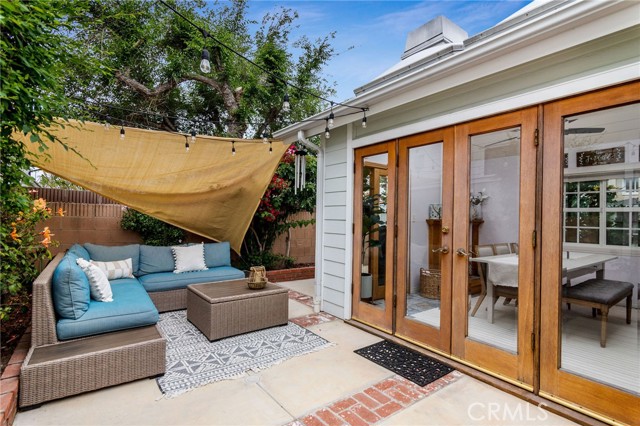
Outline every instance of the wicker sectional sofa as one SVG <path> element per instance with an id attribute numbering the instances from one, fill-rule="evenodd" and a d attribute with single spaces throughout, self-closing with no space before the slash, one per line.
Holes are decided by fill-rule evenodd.
<path id="1" fill-rule="evenodd" d="M 31 347 L 21 369 L 19 404 L 21 408 L 37 405 L 47 401 L 148 377 L 154 377 L 165 373 L 166 343 L 156 325 L 159 312 L 186 308 L 187 284 L 232 280 L 244 277 L 243 272 L 230 266 L 230 249 L 228 243 L 205 244 L 206 270 L 176 274 L 170 247 L 155 247 L 139 245 L 112 247 L 89 244 L 75 245 L 66 253 L 59 253 L 33 283 Z M 110 303 L 89 300 L 84 313 L 73 311 L 78 289 L 71 288 L 67 305 L 61 302 L 59 281 L 71 278 L 77 284 L 83 277 L 72 267 L 78 257 L 107 262 L 131 257 L 134 277 L 110 281 L 114 301 Z"/>

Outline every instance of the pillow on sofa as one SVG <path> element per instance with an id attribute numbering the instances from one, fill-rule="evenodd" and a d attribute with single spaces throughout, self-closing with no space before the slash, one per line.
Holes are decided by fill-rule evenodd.
<path id="1" fill-rule="evenodd" d="M 104 262 L 120 260 L 131 258 L 132 262 L 133 273 L 137 275 L 139 268 L 139 244 L 134 244 L 122 246 L 106 246 L 89 243 L 85 243 L 84 247 L 90 255 L 90 259 L 93 260 Z"/>
<path id="2" fill-rule="evenodd" d="M 88 309 L 90 301 L 90 286 L 86 275 L 76 263 L 77 256 L 70 254 L 66 254 L 59 263 L 54 271 L 52 282 L 52 296 L 55 311 L 59 317 L 69 319 L 80 319 Z"/>
<path id="3" fill-rule="evenodd" d="M 87 260 L 91 259 L 89 252 L 81 245 L 76 243 L 77 244 L 75 244 L 69 248 L 68 252 L 73 254 L 80 258 L 86 259 Z"/>
<path id="4" fill-rule="evenodd" d="M 210 268 L 222 266 L 231 266 L 230 253 L 230 242 L 221 242 L 219 243 L 210 243 L 204 244 L 204 253 L 206 266 Z"/>
<path id="5" fill-rule="evenodd" d="M 170 272 L 174 270 L 175 264 L 173 253 L 171 247 L 165 246 L 156 246 L 140 245 L 140 258 L 138 275 L 140 276 L 153 273 L 164 272 Z"/>
<path id="6" fill-rule="evenodd" d="M 90 286 L 90 294 L 93 299 L 102 302 L 113 302 L 113 297 L 111 287 L 106 275 L 99 267 L 82 258 L 78 258 L 76 262 L 87 276 Z"/>
<path id="7" fill-rule="evenodd" d="M 204 247 L 202 243 L 189 246 L 172 246 L 171 248 L 174 256 L 175 264 L 174 273 L 178 274 L 183 272 L 207 270 L 207 268 L 204 257 Z"/>
<path id="8" fill-rule="evenodd" d="M 94 265 L 101 269 L 106 276 L 108 280 L 111 280 L 125 278 L 134 278 L 133 273 L 132 263 L 132 259 L 128 257 L 128 259 L 105 262 L 92 260 L 90 262 Z"/>

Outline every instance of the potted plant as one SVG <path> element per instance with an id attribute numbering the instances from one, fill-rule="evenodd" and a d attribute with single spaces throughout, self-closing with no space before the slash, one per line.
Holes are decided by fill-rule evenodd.
<path id="1" fill-rule="evenodd" d="M 386 212 L 384 207 L 386 206 L 386 196 L 381 194 L 375 193 L 370 183 L 370 175 L 366 175 L 363 187 L 362 208 L 362 240 L 361 263 L 362 267 L 361 278 L 361 286 L 360 295 L 361 299 L 367 299 L 372 297 L 372 276 L 367 267 L 365 271 L 365 259 L 370 249 L 381 246 L 386 235 L 386 221 L 382 218 Z"/>

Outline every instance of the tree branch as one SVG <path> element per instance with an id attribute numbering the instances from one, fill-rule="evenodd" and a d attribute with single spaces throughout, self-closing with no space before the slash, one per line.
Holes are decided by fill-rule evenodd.
<path id="1" fill-rule="evenodd" d="M 123 72 L 119 71 L 115 71 L 115 77 L 126 85 L 148 98 L 157 97 L 173 89 L 186 80 L 184 77 L 161 84 L 152 89 L 150 89 L 128 75 L 128 69 Z"/>

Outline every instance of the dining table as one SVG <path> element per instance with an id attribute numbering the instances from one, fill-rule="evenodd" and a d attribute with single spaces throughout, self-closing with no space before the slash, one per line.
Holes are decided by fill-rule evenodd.
<path id="1" fill-rule="evenodd" d="M 468 258 L 471 261 L 486 264 L 485 284 L 486 288 L 486 297 L 489 301 L 487 312 L 487 319 L 490 323 L 494 323 L 494 286 L 518 287 L 518 270 L 519 258 L 518 254 L 506 254 L 498 255 Z M 603 279 L 605 271 L 605 263 L 617 258 L 617 256 L 602 254 L 597 254 L 577 252 L 563 252 L 562 265 L 562 276 L 567 279 L 565 285 L 571 285 L 571 279 L 584 275 L 595 273 L 597 278 Z"/>

